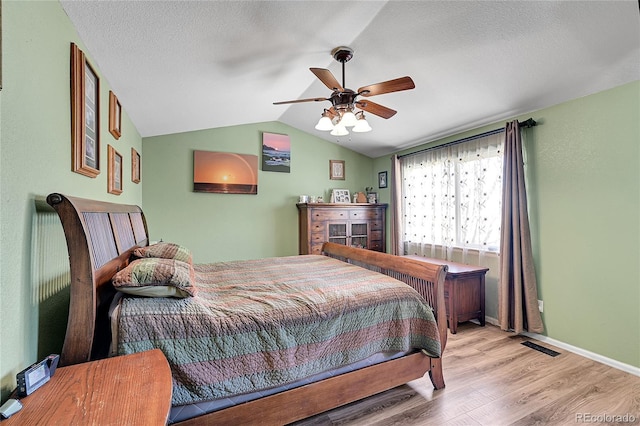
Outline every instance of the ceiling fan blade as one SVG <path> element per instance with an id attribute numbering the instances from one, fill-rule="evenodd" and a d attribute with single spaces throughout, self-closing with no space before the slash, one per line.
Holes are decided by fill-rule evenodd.
<path id="1" fill-rule="evenodd" d="M 330 90 L 342 92 L 344 89 L 329 70 L 325 69 L 317 68 L 309 68 L 323 84 L 324 83 Z"/>
<path id="2" fill-rule="evenodd" d="M 362 87 L 358 89 L 358 94 L 365 97 L 400 91 L 407 90 L 415 88 L 415 84 L 411 78 L 407 76 L 383 82 Z"/>
<path id="3" fill-rule="evenodd" d="M 296 103 L 311 102 L 317 102 L 330 100 L 327 98 L 306 98 L 308 99 L 304 99 L 285 101 L 276 102 L 272 103 L 275 105 L 288 104 Z"/>
<path id="4" fill-rule="evenodd" d="M 357 107 L 372 114 L 379 116 L 386 119 L 393 117 L 397 112 L 397 111 L 373 102 L 368 100 L 358 101 L 355 103 Z"/>

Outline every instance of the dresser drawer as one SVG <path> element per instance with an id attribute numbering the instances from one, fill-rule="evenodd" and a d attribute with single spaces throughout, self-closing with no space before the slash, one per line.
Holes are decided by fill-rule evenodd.
<path id="1" fill-rule="evenodd" d="M 372 241 L 381 241 L 382 239 L 382 231 L 380 230 L 378 231 L 371 231 L 370 233 L 370 237 Z"/>
<path id="2" fill-rule="evenodd" d="M 373 231 L 383 231 L 384 229 L 384 222 L 381 220 L 372 220 L 374 221 L 370 221 L 370 229 Z"/>
<path id="3" fill-rule="evenodd" d="M 314 209 L 311 213 L 311 220 L 314 221 L 340 220 L 345 220 L 349 218 L 349 214 L 348 210 L 332 210 L 318 209 Z"/>
<path id="4" fill-rule="evenodd" d="M 384 247 L 383 246 L 382 241 L 378 240 L 371 240 L 369 244 L 370 245 L 369 248 L 370 250 L 379 251 L 381 252 L 384 251 Z"/>
<path id="5" fill-rule="evenodd" d="M 311 233 L 324 233 L 326 229 L 326 223 L 324 222 L 312 222 L 311 225 L 310 229 Z"/>
<path id="6" fill-rule="evenodd" d="M 352 220 L 369 220 L 382 218 L 380 213 L 379 210 L 363 209 L 354 209 L 349 211 L 349 218 Z"/>
<path id="7" fill-rule="evenodd" d="M 322 245 L 326 240 L 326 236 L 325 232 L 312 232 L 311 235 L 311 244 L 317 244 Z"/>

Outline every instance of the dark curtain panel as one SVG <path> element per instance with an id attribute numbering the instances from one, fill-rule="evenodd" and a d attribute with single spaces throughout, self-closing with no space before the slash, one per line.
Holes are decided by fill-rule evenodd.
<path id="1" fill-rule="evenodd" d="M 502 330 L 511 330 L 519 333 L 526 331 L 539 333 L 543 332 L 544 328 L 538 308 L 537 284 L 532 253 L 525 184 L 521 132 L 518 120 L 506 124 L 504 154 L 501 241 L 498 319 Z"/>

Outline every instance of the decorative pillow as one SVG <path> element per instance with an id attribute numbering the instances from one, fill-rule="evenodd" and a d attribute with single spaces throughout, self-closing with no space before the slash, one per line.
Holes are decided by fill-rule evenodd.
<path id="1" fill-rule="evenodd" d="M 128 266 L 114 275 L 112 282 L 115 288 L 123 293 L 151 297 L 173 297 L 182 298 L 195 296 L 197 289 L 193 284 L 194 278 L 194 271 L 192 266 L 187 263 L 173 259 L 151 258 L 133 260 Z"/>
<path id="2" fill-rule="evenodd" d="M 151 245 L 134 249 L 133 256 L 141 258 L 158 258 L 173 259 L 191 264 L 193 263 L 191 251 L 187 248 L 174 243 L 160 242 Z"/>

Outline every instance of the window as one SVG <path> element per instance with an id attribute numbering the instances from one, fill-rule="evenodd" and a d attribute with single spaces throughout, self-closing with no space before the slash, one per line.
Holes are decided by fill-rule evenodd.
<path id="1" fill-rule="evenodd" d="M 414 245 L 422 246 L 420 251 L 425 252 L 424 247 L 437 248 L 449 251 L 454 248 L 467 248 L 498 252 L 500 243 L 503 145 L 504 131 L 472 140 L 401 157 L 403 236 L 406 253 L 414 252 L 407 247 Z"/>

